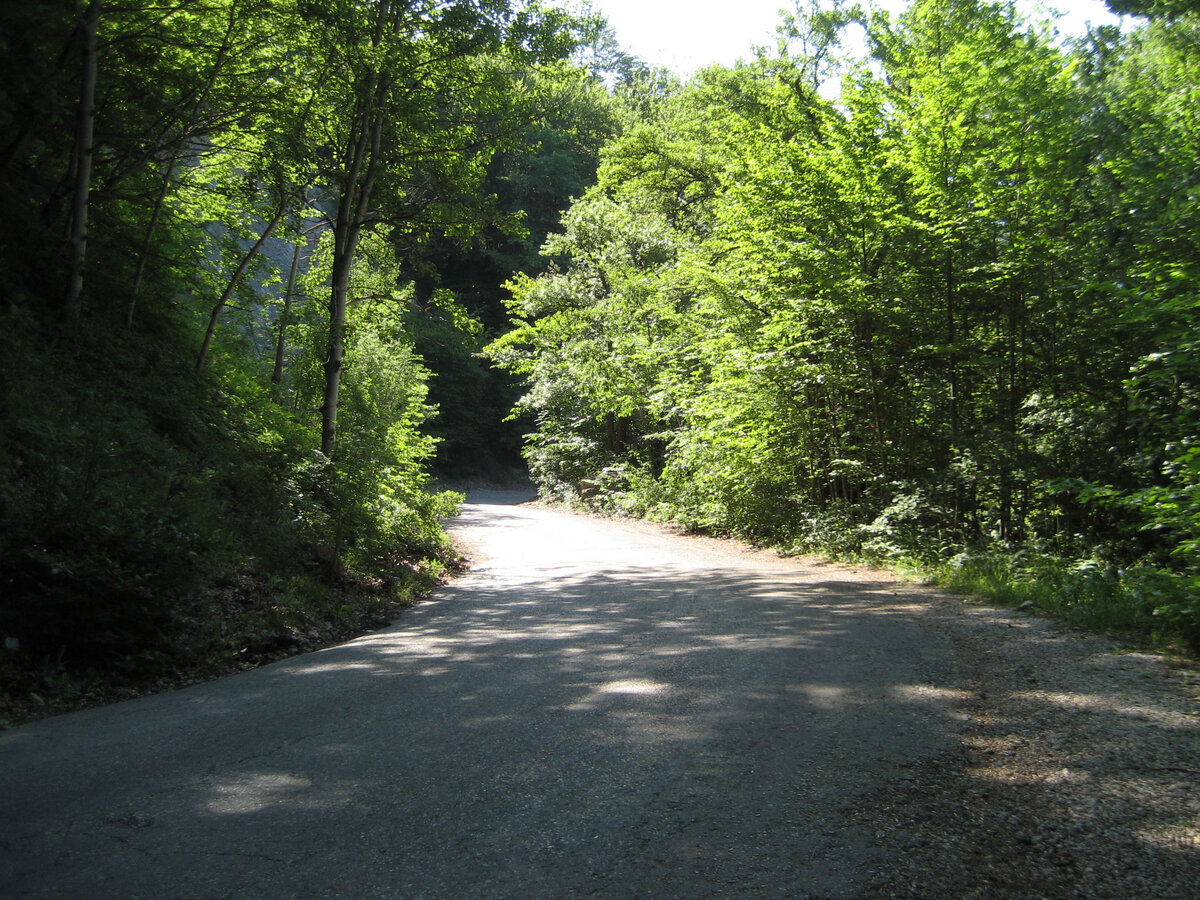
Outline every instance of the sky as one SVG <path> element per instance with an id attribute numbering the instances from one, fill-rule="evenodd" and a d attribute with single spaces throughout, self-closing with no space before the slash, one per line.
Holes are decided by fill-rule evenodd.
<path id="1" fill-rule="evenodd" d="M 669 68 L 686 77 L 705 65 L 714 62 L 729 66 L 739 58 L 751 58 L 753 45 L 773 45 L 781 8 L 794 9 L 794 0 L 592 0 L 593 9 L 605 15 L 615 30 L 621 45 L 650 65 Z M 1056 5 L 1069 12 L 1058 27 L 1063 33 L 1081 34 L 1087 21 L 1097 24 L 1111 24 L 1117 21 L 1101 0 L 1052 0 L 1046 5 Z M 878 4 L 895 13 L 908 5 L 902 0 L 887 0 Z M 1018 7 L 1028 11 L 1035 7 L 1034 0 L 1018 0 Z"/>

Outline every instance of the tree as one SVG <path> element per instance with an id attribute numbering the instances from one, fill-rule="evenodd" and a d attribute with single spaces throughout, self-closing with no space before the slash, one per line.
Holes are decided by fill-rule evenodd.
<path id="1" fill-rule="evenodd" d="M 519 142 L 491 157 L 480 188 L 482 195 L 495 197 L 495 221 L 472 235 L 440 234 L 406 256 L 408 269 L 419 285 L 419 301 L 411 317 L 420 352 L 435 373 L 430 396 L 442 411 L 429 427 L 440 439 L 436 467 L 444 474 L 456 474 L 479 467 L 505 469 L 519 463 L 522 436 L 519 422 L 502 420 L 519 395 L 509 379 L 478 356 L 481 346 L 508 326 L 504 285 L 516 272 L 535 274 L 547 265 L 539 251 L 548 235 L 559 228 L 562 212 L 595 182 L 600 147 L 616 132 L 616 105 L 603 84 L 586 72 L 564 66 L 521 75 L 513 90 L 527 92 L 530 105 L 538 111 L 524 126 Z M 448 291 L 487 332 L 475 335 L 457 329 L 439 297 Z"/>
<path id="2" fill-rule="evenodd" d="M 514 16 L 507 2 L 472 3 L 458 2 L 411 4 L 378 0 L 366 6 L 339 8 L 337 17 L 313 8 L 312 49 L 319 71 L 332 72 L 322 108 L 323 131 L 314 139 L 319 152 L 332 151 L 333 161 L 324 171 L 332 187 L 330 202 L 334 246 L 329 309 L 329 340 L 322 411 L 321 452 L 331 457 L 335 449 L 339 387 L 344 361 L 348 279 L 360 235 L 372 222 L 383 221 L 418 232 L 436 223 L 469 231 L 482 221 L 481 210 L 470 198 L 489 156 L 519 133 L 520 114 L 498 90 L 512 61 L 527 63 L 564 54 L 571 46 L 565 39 L 565 17 L 528 7 Z"/>
<path id="3" fill-rule="evenodd" d="M 1106 0 L 1108 6 L 1114 13 L 1155 18 L 1164 18 L 1172 20 L 1178 17 L 1200 13 L 1200 4 L 1194 0 Z"/>
<path id="4" fill-rule="evenodd" d="M 102 8 L 102 0 L 91 0 L 81 27 L 82 36 L 82 72 L 76 143 L 71 166 L 75 174 L 71 213 L 71 270 L 68 293 L 64 306 L 64 319 L 69 330 L 77 327 L 81 311 L 84 282 L 89 194 L 91 185 L 97 68 L 97 34 Z"/>
<path id="5" fill-rule="evenodd" d="M 98 0 L 91 4 L 8 4 L 0 8 L 0 192 L 10 213 L 0 225 L 0 275 L 6 282 L 0 402 L 0 584 L 5 595 L 0 625 L 31 652 L 69 667 L 86 661 L 134 672 L 182 666 L 227 649 L 210 607 L 232 581 L 254 585 L 259 629 L 278 628 L 281 608 L 370 577 L 383 596 L 449 552 L 437 524 L 454 499 L 428 491 L 425 374 L 405 325 L 416 299 L 395 259 L 442 234 L 467 236 L 497 218 L 478 188 L 495 151 L 515 147 L 533 117 L 524 70 L 568 55 L 574 42 L 569 18 L 525 4 L 373 0 Z M 321 437 L 314 409 L 324 399 L 330 322 L 294 285 L 320 281 L 326 311 L 333 288 L 317 260 L 306 274 L 302 255 L 276 318 L 275 268 L 290 269 L 279 253 L 319 218 L 340 226 L 334 339 L 343 342 L 342 431 L 336 462 L 312 450 Z M 64 321 L 79 339 L 60 341 Z"/>

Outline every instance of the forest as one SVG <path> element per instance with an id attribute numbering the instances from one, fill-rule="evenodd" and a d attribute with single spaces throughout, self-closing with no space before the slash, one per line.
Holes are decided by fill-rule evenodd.
<path id="1" fill-rule="evenodd" d="M 543 497 L 740 537 L 787 551 L 878 562 L 996 600 L 1033 603 L 1085 626 L 1137 634 L 1164 647 L 1200 647 L 1200 377 L 1196 312 L 1200 254 L 1200 5 L 1188 0 L 1111 0 L 1124 24 L 1070 37 L 1005 5 L 973 0 L 917 0 L 899 16 L 854 3 L 799 3 L 781 18 L 777 43 L 683 81 L 634 59 L 590 7 L 489 0 L 72 0 L 6 5 L 0 16 L 0 318 L 0 628 L 5 691 L 71 694 L 83 675 L 120 685 L 225 672 L 385 622 L 456 561 L 439 523 L 462 499 L 444 486 L 528 468 Z"/>
<path id="2" fill-rule="evenodd" d="M 472 474 L 493 475 L 520 464 L 521 432 L 502 419 L 520 392 L 477 353 L 506 323 L 501 284 L 516 272 L 539 264 L 538 249 L 565 206 L 594 180 L 600 145 L 616 132 L 604 66 L 632 66 L 597 17 L 501 0 L 89 0 L 4 5 L 0 18 L 0 189 L 7 212 L 0 229 L 0 635 L 0 694 L 52 696 L 206 677 L 383 625 L 456 562 L 440 524 L 462 497 L 439 486 Z"/>
<path id="3" fill-rule="evenodd" d="M 1124 23 L 1072 38 L 1021 16 L 1011 4 L 950 0 L 918 0 L 898 17 L 855 5 L 800 6 L 782 22 L 779 47 L 733 69 L 711 68 L 651 103 L 603 148 L 596 184 L 573 203 L 545 247 L 549 270 L 510 281 L 515 327 L 486 350 L 499 365 L 528 379 L 520 407 L 536 419 L 526 453 L 542 492 L 611 509 L 739 536 L 784 549 L 887 564 L 961 591 L 1045 609 L 1089 628 L 1133 632 L 1161 643 L 1200 645 L 1200 294 L 1200 4 L 1113 3 Z M 850 34 L 863 35 L 866 54 L 846 53 Z"/>

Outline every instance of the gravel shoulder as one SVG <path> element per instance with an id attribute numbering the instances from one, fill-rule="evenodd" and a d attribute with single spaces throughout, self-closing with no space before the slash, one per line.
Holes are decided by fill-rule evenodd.
<path id="1" fill-rule="evenodd" d="M 1069 632 L 1037 616 L 967 604 L 924 591 L 900 591 L 927 627 L 948 636 L 969 672 L 957 704 L 965 723 L 959 746 L 946 760 L 924 762 L 912 781 L 889 785 L 874 816 L 880 827 L 907 836 L 894 873 L 879 896 L 1038 897 L 1200 897 L 1200 692 L 1194 673 L 1173 668 L 1158 655 L 1126 651 L 1108 639 Z"/>

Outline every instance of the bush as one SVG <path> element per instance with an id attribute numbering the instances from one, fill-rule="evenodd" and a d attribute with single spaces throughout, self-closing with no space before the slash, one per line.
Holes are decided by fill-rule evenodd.
<path id="1" fill-rule="evenodd" d="M 978 596 L 1007 606 L 1031 602 L 1041 610 L 1077 626 L 1100 632 L 1146 639 L 1160 646 L 1178 645 L 1200 653 L 1200 603 L 1197 580 L 1153 566 L 1136 566 L 1125 570 L 1091 558 L 1071 562 L 1033 549 L 1015 550 L 994 547 L 961 553 L 935 571 L 935 580 L 952 591 Z"/>

